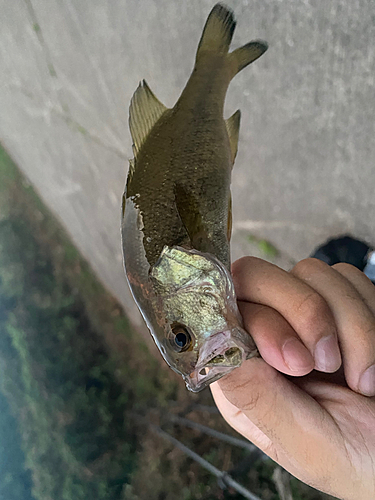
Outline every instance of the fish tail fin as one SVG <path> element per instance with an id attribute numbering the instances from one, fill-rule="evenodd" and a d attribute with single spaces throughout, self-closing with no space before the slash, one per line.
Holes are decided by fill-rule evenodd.
<path id="1" fill-rule="evenodd" d="M 254 40 L 235 50 L 228 55 L 229 62 L 231 67 L 232 78 L 240 71 L 251 63 L 257 59 L 268 49 L 268 45 L 265 41 L 259 40 Z"/>
<path id="2" fill-rule="evenodd" d="M 230 80 L 240 71 L 258 58 L 266 51 L 268 47 L 267 43 L 261 40 L 254 40 L 228 54 L 236 24 L 233 11 L 224 5 L 219 3 L 212 8 L 207 20 L 197 50 L 196 60 L 198 61 L 203 54 L 212 53 L 227 55 L 227 59 L 230 67 Z"/>
<path id="3" fill-rule="evenodd" d="M 225 54 L 229 51 L 229 47 L 231 42 L 236 24 L 234 17 L 233 11 L 227 7 L 219 3 L 218 3 L 212 9 L 207 19 L 197 50 L 197 59 L 205 52 L 212 52 Z"/>

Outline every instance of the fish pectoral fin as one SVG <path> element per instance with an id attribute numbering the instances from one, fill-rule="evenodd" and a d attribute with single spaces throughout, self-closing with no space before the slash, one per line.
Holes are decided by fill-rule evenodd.
<path id="1" fill-rule="evenodd" d="M 207 235 L 207 231 L 203 222 L 201 214 L 200 214 L 197 201 L 194 196 L 181 185 L 176 185 L 174 190 L 175 194 L 175 202 L 178 213 L 189 237 L 192 247 L 195 248 L 199 246 L 199 242 L 203 241 Z"/>
<path id="2" fill-rule="evenodd" d="M 241 114 L 240 110 L 237 110 L 232 116 L 225 121 L 228 134 L 229 138 L 232 157 L 232 162 L 234 163 L 237 152 L 238 147 L 239 133 Z"/>
<path id="3" fill-rule="evenodd" d="M 168 108 L 163 105 L 152 92 L 145 80 L 143 80 L 135 91 L 131 100 L 129 111 L 129 126 L 133 141 L 133 146 L 134 156 L 136 157 L 141 146 L 156 123 Z"/>

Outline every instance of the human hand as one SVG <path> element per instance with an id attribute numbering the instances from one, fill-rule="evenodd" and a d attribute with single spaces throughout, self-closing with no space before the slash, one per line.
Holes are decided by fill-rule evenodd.
<path id="1" fill-rule="evenodd" d="M 344 500 L 375 500 L 375 287 L 365 275 L 353 266 L 341 263 L 331 267 L 316 259 L 306 259 L 298 263 L 289 273 L 265 261 L 252 257 L 245 257 L 235 262 L 232 267 L 233 277 L 244 325 L 253 337 L 263 358 L 252 358 L 230 374 L 210 386 L 217 406 L 229 424 L 292 474 L 311 486 Z"/>

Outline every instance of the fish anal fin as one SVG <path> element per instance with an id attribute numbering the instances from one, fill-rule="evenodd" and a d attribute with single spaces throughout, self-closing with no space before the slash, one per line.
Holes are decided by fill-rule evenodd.
<path id="1" fill-rule="evenodd" d="M 153 127 L 167 109 L 156 97 L 151 90 L 145 80 L 143 80 L 135 91 L 131 100 L 129 111 L 129 126 L 133 141 L 133 149 L 135 157 L 136 157 L 143 143 Z"/>
<path id="2" fill-rule="evenodd" d="M 240 125 L 241 113 L 238 109 L 232 116 L 225 121 L 228 134 L 229 138 L 232 158 L 233 164 L 237 153 L 239 136 L 239 131 Z"/>

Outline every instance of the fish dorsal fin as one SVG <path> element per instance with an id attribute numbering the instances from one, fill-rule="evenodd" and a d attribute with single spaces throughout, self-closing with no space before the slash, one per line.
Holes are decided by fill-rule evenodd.
<path id="1" fill-rule="evenodd" d="M 144 79 L 139 85 L 134 94 L 131 101 L 129 111 L 129 125 L 133 141 L 133 149 L 135 158 L 141 146 L 155 124 L 167 109 L 155 96 Z"/>
<path id="2" fill-rule="evenodd" d="M 229 138 L 232 156 L 232 161 L 234 162 L 237 153 L 238 145 L 239 133 L 241 113 L 238 109 L 232 116 L 225 121 L 228 134 Z"/>

